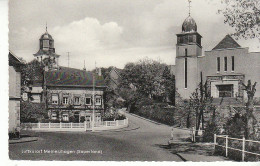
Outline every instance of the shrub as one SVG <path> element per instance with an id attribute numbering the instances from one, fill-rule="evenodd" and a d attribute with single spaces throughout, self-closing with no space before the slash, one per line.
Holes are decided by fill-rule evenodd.
<path id="1" fill-rule="evenodd" d="M 69 122 L 76 123 L 78 123 L 77 119 L 73 116 L 70 116 L 69 118 Z"/>
<path id="2" fill-rule="evenodd" d="M 174 115 L 174 108 L 165 108 L 166 105 L 164 104 L 157 103 L 155 104 L 149 105 L 145 105 L 135 112 L 137 114 L 146 118 L 162 123 L 170 125 L 174 125 L 175 124 Z"/>
<path id="3" fill-rule="evenodd" d="M 21 107 L 20 113 L 20 117 L 21 123 L 24 123 L 29 122 L 34 123 L 38 122 L 38 119 L 47 119 L 48 117 L 48 113 L 46 109 L 45 108 L 45 104 L 43 103 L 37 103 L 25 102 L 21 102 L 20 109 Z"/>
<path id="4" fill-rule="evenodd" d="M 125 115 L 119 114 L 117 114 L 115 118 L 115 120 L 122 120 L 126 119 Z"/>
<path id="5" fill-rule="evenodd" d="M 214 140 L 214 134 L 219 134 L 220 132 L 219 127 L 216 123 L 212 122 L 209 122 L 207 126 L 206 125 L 205 130 L 203 134 L 203 142 L 213 142 Z"/>
<path id="6" fill-rule="evenodd" d="M 80 121 L 81 123 L 85 121 L 85 117 L 81 116 L 80 119 Z"/>

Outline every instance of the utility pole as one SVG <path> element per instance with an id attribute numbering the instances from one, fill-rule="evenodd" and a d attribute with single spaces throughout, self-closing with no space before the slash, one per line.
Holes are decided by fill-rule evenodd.
<path id="1" fill-rule="evenodd" d="M 94 131 L 95 117 L 95 81 L 96 67 L 96 61 L 95 63 L 95 69 L 93 73 L 92 72 L 93 76 L 93 95 L 92 99 L 93 97 L 93 103 L 92 101 L 93 105 L 92 120 L 92 131 Z"/>
<path id="2" fill-rule="evenodd" d="M 69 58 L 70 54 L 69 56 L 70 52 L 67 52 L 68 56 L 68 66 L 69 68 L 69 64 L 70 56 Z"/>

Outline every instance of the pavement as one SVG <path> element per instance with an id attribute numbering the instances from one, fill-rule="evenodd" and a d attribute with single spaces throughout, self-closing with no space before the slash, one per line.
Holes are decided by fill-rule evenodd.
<path id="1" fill-rule="evenodd" d="M 211 158 L 208 156 L 197 156 L 183 153 L 173 153 L 172 149 L 167 149 L 169 139 L 170 139 L 172 127 L 167 125 L 162 124 L 133 115 L 125 113 L 129 120 L 129 126 L 126 128 L 118 130 L 101 132 L 75 132 L 71 133 L 65 132 L 54 132 L 56 133 L 46 132 L 24 131 L 29 135 L 40 138 L 38 141 L 15 144 L 9 144 L 9 155 L 10 159 L 17 160 L 74 160 L 97 161 L 197 161 L 200 157 L 200 161 L 209 160 L 216 161 L 220 161 L 219 158 Z M 174 141 L 178 142 L 184 138 L 189 137 L 190 131 L 174 128 Z"/>
<path id="2" fill-rule="evenodd" d="M 19 139 L 15 139 L 9 140 L 9 144 L 23 143 L 28 142 L 37 141 L 38 139 L 38 137 L 22 137 Z"/>

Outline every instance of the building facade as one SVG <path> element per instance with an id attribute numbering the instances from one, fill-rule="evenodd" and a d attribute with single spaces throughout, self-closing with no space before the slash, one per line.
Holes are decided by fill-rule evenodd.
<path id="1" fill-rule="evenodd" d="M 220 98 L 224 97 L 235 98 L 239 98 L 243 99 L 246 98 L 246 94 L 243 89 L 242 83 L 247 84 L 247 81 L 257 82 L 255 97 L 260 97 L 260 77 L 259 73 L 260 69 L 260 52 L 249 52 L 249 48 L 241 47 L 230 35 L 226 35 L 212 50 L 202 53 L 201 36 L 197 31 L 197 26 L 195 21 L 190 15 L 184 22 L 182 26 L 182 33 L 177 34 L 176 55 L 176 64 L 173 70 L 175 72 L 176 82 L 176 89 L 177 91 L 183 99 L 188 99 L 198 86 L 202 78 L 203 82 L 207 81 L 208 90 L 213 98 Z"/>
<path id="2" fill-rule="evenodd" d="M 84 121 L 90 121 L 94 119 L 96 121 L 101 121 L 101 114 L 104 110 L 104 92 L 106 88 L 104 80 L 102 75 L 97 74 L 83 70 L 76 69 L 63 67 L 61 67 L 57 70 L 46 71 L 44 74 L 44 90 L 46 106 L 48 113 L 49 117 L 54 120 L 67 121 L 72 121 L 71 118 L 73 118 L 75 122 Z M 92 116 L 94 111 L 94 117 Z"/>
<path id="3" fill-rule="evenodd" d="M 13 53 L 9 52 L 9 133 L 19 132 L 20 122 L 20 110 L 21 90 L 21 70 L 20 68 L 23 64 L 23 62 L 16 57 Z"/>

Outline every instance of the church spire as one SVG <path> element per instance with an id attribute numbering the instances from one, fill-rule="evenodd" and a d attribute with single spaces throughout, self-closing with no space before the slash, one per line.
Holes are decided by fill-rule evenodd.
<path id="1" fill-rule="evenodd" d="M 190 17 L 191 5 L 191 0 L 188 0 L 189 6 L 188 5 L 189 9 L 189 15 Z"/>
<path id="2" fill-rule="evenodd" d="M 46 23 L 46 33 L 47 31 L 47 21 Z"/>

